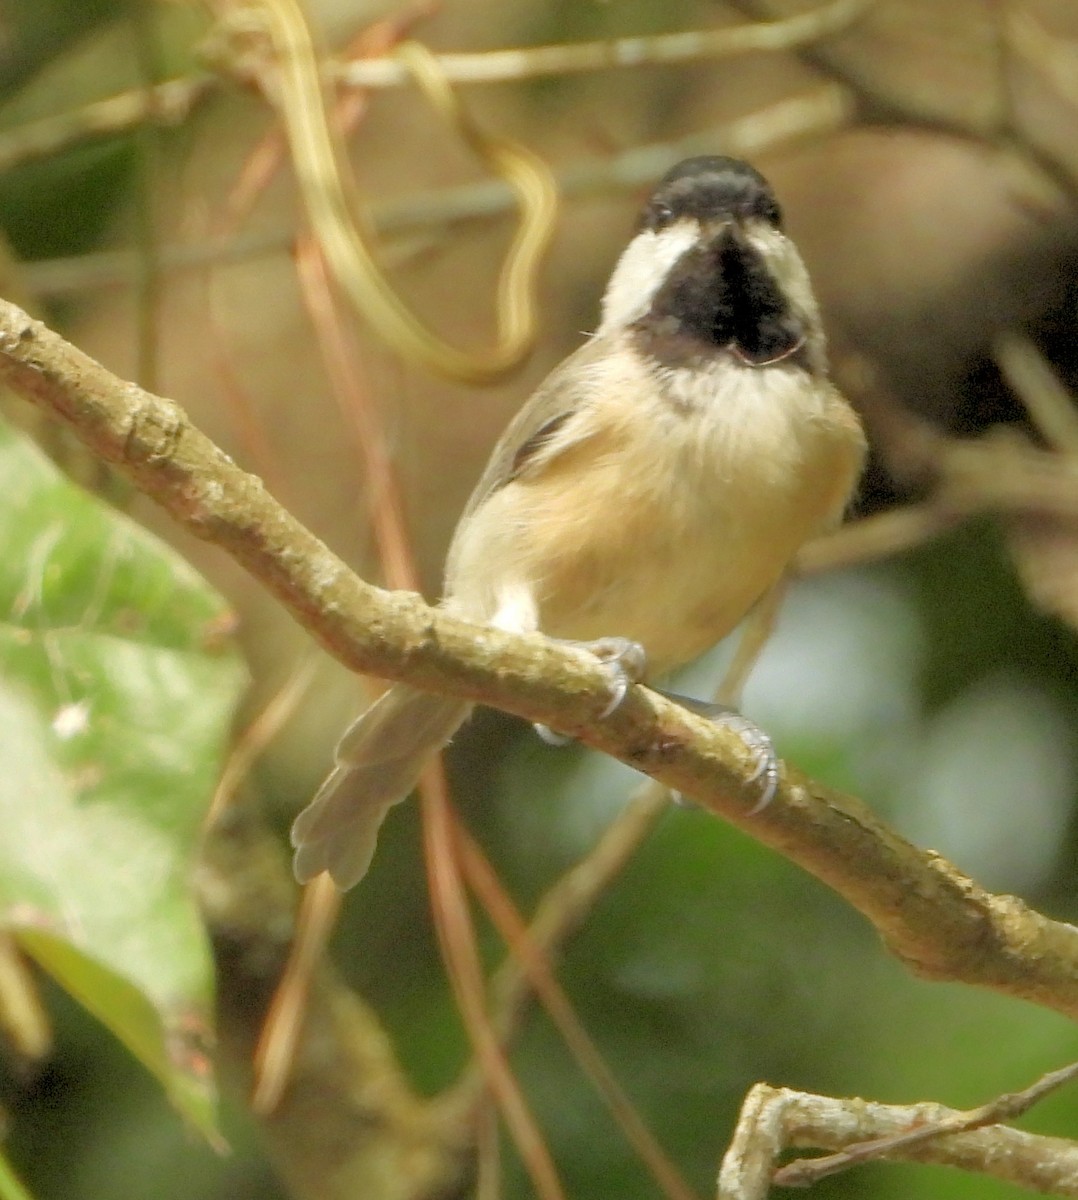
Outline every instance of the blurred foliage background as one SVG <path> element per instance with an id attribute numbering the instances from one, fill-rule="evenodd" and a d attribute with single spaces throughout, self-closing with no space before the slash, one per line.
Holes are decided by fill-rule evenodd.
<path id="1" fill-rule="evenodd" d="M 542 342 L 519 377 L 483 391 L 442 383 L 392 358 L 362 326 L 348 333 L 362 392 L 384 421 L 423 583 L 432 596 L 454 521 L 497 433 L 545 372 L 593 326 L 604 281 L 629 232 L 641 191 L 605 168 L 632 150 L 703 134 L 722 153 L 732 122 L 830 86 L 845 104 L 837 127 L 776 143 L 756 160 L 774 182 L 825 306 L 839 380 L 863 408 L 876 452 L 859 504 L 862 514 L 930 500 L 939 477 L 919 447 L 925 437 L 1045 441 L 1001 352 L 1001 335 L 1022 335 L 1069 389 L 1076 383 L 1077 13 L 1065 0 L 878 0 L 848 33 L 799 51 L 471 86 L 463 94 L 485 126 L 527 142 L 559 173 L 597 179 L 567 198 L 544 276 Z M 333 393 L 298 286 L 292 251 L 300 216 L 289 170 L 275 171 L 240 220 L 234 190 L 275 117 L 250 86 L 215 87 L 183 121 L 27 152 L 29 124 L 149 82 L 201 71 L 212 23 L 197 5 L 99 0 L 0 1 L 0 291 L 43 315 L 110 368 L 170 396 L 368 579 L 380 574 L 354 426 Z M 919 982 L 888 957 L 865 922 L 812 878 L 701 812 L 674 807 L 568 948 L 561 975 L 585 1022 L 640 1110 L 699 1193 L 708 1195 L 742 1096 L 758 1079 L 830 1094 L 972 1106 L 1078 1056 L 1078 1032 L 1059 1016 L 981 991 Z M 1078 526 L 1052 506 L 958 503 L 935 535 L 888 558 L 798 584 L 744 706 L 798 767 L 861 796 L 913 841 L 937 849 L 991 890 L 1015 892 L 1052 917 L 1077 919 Z M 42 1059 L 0 1055 L 5 1152 L 38 1199 L 285 1196 L 272 1168 L 274 1130 L 254 1128 L 237 1085 L 224 1088 L 225 1157 L 191 1134 L 155 1082 L 99 1024 L 42 976 L 53 1047 Z M 575 749 L 552 751 L 513 721 L 484 712 L 454 744 L 449 765 L 459 809 L 526 910 L 593 842 L 636 786 L 631 771 Z M 342 974 L 375 1009 L 414 1085 L 431 1094 L 453 1080 L 468 1054 L 431 928 L 415 805 L 394 812 L 369 879 L 346 901 L 332 947 Z M 443 0 L 411 32 L 436 50 L 475 50 L 718 26 L 807 9 L 807 4 L 636 0 Z M 656 1192 L 544 1017 L 530 1017 L 511 1060 L 541 1119 L 571 1196 L 651 1197 Z M 429 320 L 457 342 L 489 340 L 494 279 L 509 222 L 478 218 L 403 234 L 387 245 L 397 282 Z M 349 143 L 364 194 L 377 208 L 480 179 L 478 168 L 410 88 L 376 93 Z M 339 731 L 367 693 L 327 659 L 294 714 L 251 771 L 241 799 L 264 807 L 280 832 L 319 779 Z M 240 615 L 239 638 L 254 678 L 245 708 L 249 720 L 309 654 L 306 636 L 224 557 L 178 533 L 136 497 L 121 503 L 193 561 Z M 817 1186 L 820 1197 L 1005 1200 L 1018 1190 L 944 1169 L 877 1164 Z M 338 48 L 401 5 L 364 0 L 311 0 L 324 46 Z M 1041 1104 L 1025 1126 L 1069 1137 L 1078 1129 L 1078 1092 Z M 93 468 L 38 429 L 75 476 L 102 486 Z M 716 680 L 721 653 L 693 670 L 696 689 Z M 506 1197 L 530 1194 L 510 1157 Z"/>

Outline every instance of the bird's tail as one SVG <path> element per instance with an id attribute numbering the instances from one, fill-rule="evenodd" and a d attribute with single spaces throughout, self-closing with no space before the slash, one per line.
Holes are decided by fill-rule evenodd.
<path id="1" fill-rule="evenodd" d="M 400 684 L 389 689 L 348 728 L 337 746 L 335 768 L 291 827 L 295 875 L 302 884 L 326 870 L 342 891 L 362 880 L 372 860 L 379 829 L 389 809 L 411 793 L 427 760 L 443 747 L 467 718 L 473 705 L 463 701 L 425 693 Z"/>

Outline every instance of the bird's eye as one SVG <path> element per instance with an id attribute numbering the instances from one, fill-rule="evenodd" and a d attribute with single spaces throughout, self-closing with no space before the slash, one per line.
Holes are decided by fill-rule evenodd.
<path id="1" fill-rule="evenodd" d="M 768 197 L 763 204 L 760 215 L 776 229 L 781 231 L 783 226 L 783 215 L 780 207 L 777 202 L 772 197 Z"/>
<path id="2" fill-rule="evenodd" d="M 668 204 L 660 201 L 650 203 L 647 211 L 645 224 L 647 228 L 657 231 L 662 229 L 669 225 L 674 219 L 674 212 Z"/>

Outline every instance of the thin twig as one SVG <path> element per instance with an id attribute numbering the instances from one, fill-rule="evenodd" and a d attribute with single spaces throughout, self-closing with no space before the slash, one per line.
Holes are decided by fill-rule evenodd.
<path id="1" fill-rule="evenodd" d="M 955 528 L 966 516 L 933 499 L 900 507 L 850 523 L 807 544 L 798 554 L 795 565 L 796 575 L 810 575 L 881 560 L 917 547 Z"/>
<path id="2" fill-rule="evenodd" d="M 854 23 L 868 7 L 867 0 L 834 0 L 820 8 L 797 16 L 734 27 L 594 42 L 508 49 L 486 52 L 437 55 L 438 63 L 449 83 L 491 83 L 626 66 L 685 63 L 754 52 L 784 50 L 840 33 Z M 0 131 L 0 171 L 35 158 L 51 156 L 82 140 L 122 133 L 146 122 L 168 125 L 180 125 L 200 101 L 223 84 L 224 76 L 203 73 L 167 80 L 149 89 L 137 88 L 65 112 Z M 345 86 L 369 89 L 410 85 L 411 77 L 399 61 L 386 54 L 380 58 L 364 57 L 347 61 L 331 60 L 323 65 L 326 76 Z"/>
<path id="3" fill-rule="evenodd" d="M 751 159 L 777 147 L 824 136 L 848 125 L 855 111 L 851 93 L 838 84 L 825 84 L 762 108 L 750 114 L 676 140 L 640 145 L 614 156 L 580 161 L 558 169 L 558 189 L 565 198 L 584 198 L 623 194 L 645 187 L 677 161 L 694 154 L 717 151 Z M 371 216 L 376 233 L 385 239 L 503 215 L 513 208 L 512 194 L 501 181 L 492 181 L 424 191 L 396 200 L 372 205 Z M 129 284 L 137 266 L 132 251 L 119 250 L 20 264 L 20 277 L 33 295 L 46 297 Z M 290 248 L 296 240 L 294 228 L 268 233 L 248 234 L 191 245 L 166 245 L 160 249 L 160 262 L 164 270 L 180 271 L 254 258 Z"/>
<path id="4" fill-rule="evenodd" d="M 335 301 L 324 258 L 314 240 L 305 237 L 300 240 L 295 257 L 303 299 L 317 339 L 321 357 L 332 386 L 332 392 L 351 439 L 362 474 L 366 513 L 372 529 L 384 578 L 392 588 L 418 590 L 419 580 L 405 513 L 405 504 L 397 472 L 387 449 L 388 442 L 378 402 L 361 373 L 360 356 Z"/>
<path id="5" fill-rule="evenodd" d="M 1071 163 L 1017 128 L 1000 128 L 1001 104 L 983 105 L 979 110 L 941 111 L 938 105 L 924 100 L 925 89 L 882 85 L 879 72 L 873 70 L 871 57 L 852 58 L 829 42 L 809 41 L 791 49 L 801 61 L 822 71 L 827 78 L 847 86 L 858 99 L 859 117 L 865 124 L 887 127 L 896 125 L 938 133 L 1017 151 L 1062 198 L 1073 204 L 1078 197 L 1078 181 Z M 1018 19 L 1003 34 L 1008 40 L 1007 54 L 1024 37 L 1027 46 L 1051 37 L 1031 22 Z M 758 20 L 773 18 L 780 6 L 777 0 L 729 0 L 737 12 Z M 1051 82 L 1066 97 L 1073 89 L 1073 79 L 1067 87 L 1060 87 L 1060 76 L 1065 74 L 1065 61 L 1072 56 L 1065 46 L 1061 53 L 1053 56 Z M 877 11 L 889 10 L 887 5 L 875 5 Z M 996 99 L 1008 99 L 1002 89 Z M 916 16 L 907 14 L 905 20 L 916 21 Z"/>
<path id="6" fill-rule="evenodd" d="M 731 57 L 754 52 L 779 52 L 824 39 L 845 31 L 870 7 L 871 0 L 834 0 L 815 9 L 788 17 L 711 30 L 700 30 L 598 41 L 519 48 L 475 53 L 439 54 L 439 66 L 451 83 L 491 83 L 624 67 L 681 64 Z M 399 86 L 409 82 L 408 74 L 396 60 L 383 58 L 330 66 L 331 74 L 348 85 L 372 88 Z"/>
<path id="7" fill-rule="evenodd" d="M 544 894 L 528 925 L 528 935 L 532 943 L 551 960 L 556 960 L 566 943 L 586 921 L 598 901 L 609 889 L 670 806 L 669 790 L 649 781 L 635 791 L 618 817 L 607 826 L 599 840 L 586 856 L 562 875 Z M 491 986 L 496 1017 L 503 1038 L 509 1039 L 518 1026 L 531 993 L 530 982 L 516 961 L 509 958 L 494 976 Z"/>
<path id="8" fill-rule="evenodd" d="M 998 335 L 993 347 L 993 355 L 1005 380 L 1021 400 L 1034 424 L 1049 445 L 1064 453 L 1078 454 L 1078 410 L 1074 397 L 1060 379 L 1042 352 L 1028 336 L 1014 331 Z"/>
<path id="9" fill-rule="evenodd" d="M 561 1186 L 541 1133 L 524 1100 L 489 1017 L 485 982 L 480 970 L 477 938 L 457 864 L 452 835 L 459 821 L 450 804 L 444 771 L 440 763 L 431 763 L 419 784 L 432 911 L 441 949 L 460 1012 L 473 1047 L 483 1087 L 492 1093 L 542 1198 L 561 1200 Z M 396 473 L 387 453 L 385 432 L 373 399 L 355 367 L 355 360 L 318 245 L 304 238 L 296 255 L 302 291 L 336 398 L 355 434 L 356 447 L 367 477 L 367 495 L 383 573 L 393 588 L 417 587 L 417 574 Z M 300 989 L 322 950 L 329 930 L 328 919 L 307 927 L 302 919 L 296 924 L 295 963 L 289 963 L 294 990 Z M 277 1019 L 267 1022 L 265 1037 L 283 1048 L 298 1039 L 299 1004 L 287 1009 L 280 1005 Z M 275 1104 L 287 1075 L 281 1059 L 275 1083 L 268 1075 L 260 1082 L 259 1097 L 265 1105 Z"/>
<path id="10" fill-rule="evenodd" d="M 162 163 L 161 131 L 158 123 L 152 121 L 138 127 L 135 140 L 138 160 L 134 209 L 138 260 L 139 264 L 134 301 L 136 328 L 136 377 L 142 386 L 154 391 L 158 385 L 161 303 L 163 278 L 160 266 L 157 194 Z M 135 61 L 144 93 L 150 93 L 161 75 L 161 58 L 156 20 L 158 11 L 152 6 L 137 5 L 132 8 L 129 23 Z"/>
<path id="11" fill-rule="evenodd" d="M 718 1200 L 767 1200 L 773 1186 L 806 1186 L 818 1178 L 868 1157 L 885 1153 L 888 1159 L 947 1165 L 1055 1195 L 1078 1197 L 1078 1143 L 1027 1133 L 996 1123 L 1027 1109 L 1044 1094 L 1076 1077 L 1074 1066 L 1049 1074 L 1025 1091 L 1004 1097 L 969 1114 L 934 1103 L 895 1105 L 855 1098 L 832 1098 L 757 1083 L 748 1093 L 719 1173 Z M 841 1152 L 821 1158 L 799 1160 L 775 1170 L 784 1151 L 793 1146 L 823 1148 Z M 872 1148 L 868 1156 L 860 1153 L 865 1146 Z"/>
<path id="12" fill-rule="evenodd" d="M 129 131 L 144 123 L 172 126 L 182 125 L 200 101 L 219 85 L 220 80 L 207 72 L 159 83 L 149 88 L 141 87 L 87 104 L 76 110 L 38 119 L 0 132 L 0 171 L 9 169 L 18 163 L 51 156 L 78 142 L 91 138 L 112 136 Z"/>
<path id="13" fill-rule="evenodd" d="M 455 1001 L 483 1074 L 540 1200 L 564 1200 L 564 1192 L 557 1168 L 490 1021 L 484 979 L 475 935 L 456 855 L 441 852 L 454 841 L 454 823 L 444 771 L 439 759 L 427 765 L 421 781 L 424 846 L 431 901 L 431 909 L 443 959 L 446 963 Z"/>
<path id="14" fill-rule="evenodd" d="M 283 684 L 277 689 L 264 706 L 247 724 L 234 741 L 217 784 L 212 801 L 203 820 L 203 829 L 209 829 L 233 801 L 239 788 L 257 760 L 277 737 L 295 713 L 313 683 L 318 659 L 313 649 L 309 649 L 290 671 Z"/>
<path id="15" fill-rule="evenodd" d="M 640 1117 L 577 1016 L 573 1006 L 552 973 L 550 960 L 553 943 L 542 946 L 535 942 L 515 906 L 504 893 L 488 860 L 473 840 L 461 830 L 458 841 L 470 884 L 511 951 L 510 979 L 527 980 L 579 1066 L 597 1090 L 638 1157 L 645 1165 L 668 1200 L 695 1200 L 695 1195 Z M 581 895 L 574 913 L 583 919 L 605 882 L 591 864 L 591 854 L 582 866 L 587 875 L 586 895 Z M 455 1091 L 458 1102 L 465 1106 L 473 1103 L 478 1080 L 474 1072 L 467 1072 Z M 550 932 L 565 936 L 576 926 L 565 918 L 574 908 L 564 905 L 551 915 Z M 623 826 L 618 833 L 623 847 L 622 864 L 636 846 L 627 846 Z M 504 1007 L 496 1015 L 506 1016 Z M 647 785 L 654 792 L 655 784 Z"/>
<path id="16" fill-rule="evenodd" d="M 251 1110 L 256 1116 L 267 1118 L 278 1110 L 288 1084 L 292 1079 L 303 1034 L 310 1016 L 310 1001 L 316 973 L 323 961 L 324 952 L 340 911 L 341 895 L 327 875 L 321 875 L 303 889 L 291 941 L 251 1058 L 252 1082 L 249 1101 Z"/>
<path id="17" fill-rule="evenodd" d="M 476 1057 L 480 1087 L 494 1096 L 541 1196 L 560 1197 L 560 1185 L 540 1131 L 528 1111 L 488 1015 L 486 988 L 479 967 L 477 940 L 455 858 L 453 841 L 446 842 L 446 831 L 455 828 L 459 820 L 449 804 L 444 772 L 433 763 L 420 782 L 432 908 L 446 965 Z M 355 358 L 317 245 L 304 238 L 297 257 L 302 290 L 334 392 L 356 440 L 357 449 L 367 477 L 367 491 L 383 573 L 393 587 L 415 587 L 417 576 L 396 475 L 388 455 L 380 415 L 354 364 Z M 267 1048 L 264 1064 L 275 1068 L 261 1073 L 254 1099 L 266 1111 L 276 1105 L 287 1077 L 288 1056 L 299 1037 L 299 1020 L 308 977 L 328 935 L 330 901 L 320 880 L 307 893 L 319 897 L 301 911 L 292 957 L 259 1046 Z M 276 1050 L 271 1061 L 268 1048 Z"/>
<path id="18" fill-rule="evenodd" d="M 839 1152 L 818 1158 L 795 1160 L 776 1171 L 773 1182 L 779 1186 L 806 1187 L 824 1178 L 870 1160 L 904 1154 L 913 1148 L 938 1139 L 995 1125 L 1021 1116 L 1047 1095 L 1078 1078 L 1078 1062 L 1045 1075 L 1027 1088 L 1015 1093 L 1006 1093 L 973 1110 L 957 1112 L 931 1123 L 916 1118 L 906 1132 L 859 1142 Z M 1078 1144 L 1072 1144 L 1070 1158 L 1078 1157 Z"/>

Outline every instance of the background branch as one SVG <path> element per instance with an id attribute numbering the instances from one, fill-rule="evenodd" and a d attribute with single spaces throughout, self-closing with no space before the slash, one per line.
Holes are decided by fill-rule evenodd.
<path id="1" fill-rule="evenodd" d="M 832 0 L 818 8 L 789 17 L 724 28 L 685 31 L 678 33 L 478 52 L 437 54 L 436 63 L 449 84 L 494 83 L 624 67 L 697 62 L 760 52 L 788 50 L 835 35 L 851 26 L 869 7 L 868 0 Z M 220 88 L 238 58 L 218 44 L 211 55 L 220 64 L 221 74 L 196 73 L 129 90 L 76 108 L 0 131 L 0 171 L 27 160 L 49 156 L 87 139 L 119 134 L 146 123 L 173 125 L 181 123 L 206 96 Z M 413 78 L 391 51 L 351 59 L 322 61 L 322 73 L 345 88 L 378 89 L 408 86 Z"/>
<path id="2" fill-rule="evenodd" d="M 802 1161 L 809 1170 L 814 1160 L 803 1160 L 775 1172 L 781 1153 L 791 1147 L 823 1148 L 839 1152 L 877 1139 L 888 1144 L 887 1158 L 953 1166 L 1057 1196 L 1078 1196 L 1078 1145 L 1063 1139 L 1032 1134 L 999 1125 L 946 1134 L 947 1129 L 968 1121 L 970 1115 L 935 1103 L 892 1105 L 859 1099 L 827 1097 L 757 1083 L 746 1096 L 731 1145 L 724 1158 L 719 1179 L 718 1200 L 766 1200 L 774 1183 L 800 1186 L 795 1169 Z M 902 1144 L 911 1129 L 927 1135 Z"/>
<path id="3" fill-rule="evenodd" d="M 749 114 L 677 139 L 638 144 L 619 153 L 579 159 L 555 170 L 560 195 L 569 200 L 632 192 L 646 186 L 679 159 L 721 148 L 727 154 L 753 159 L 774 148 L 822 137 L 848 125 L 856 109 L 852 94 L 840 84 L 822 83 L 796 96 L 761 106 Z M 513 209 L 513 193 L 500 179 L 484 181 L 445 187 L 431 187 L 397 199 L 373 204 L 370 213 L 375 231 L 383 239 L 401 239 L 387 246 L 388 262 L 410 252 L 410 239 L 418 235 L 425 238 L 458 224 L 500 217 Z M 19 276 L 34 295 L 46 297 L 131 283 L 137 269 L 136 252 L 128 250 L 104 250 L 67 258 L 22 263 Z M 162 245 L 158 253 L 162 270 L 184 271 L 248 260 L 292 247 L 296 241 L 296 230 L 291 226 L 276 232 L 247 233 L 225 238 L 213 238 L 188 245 Z"/>

